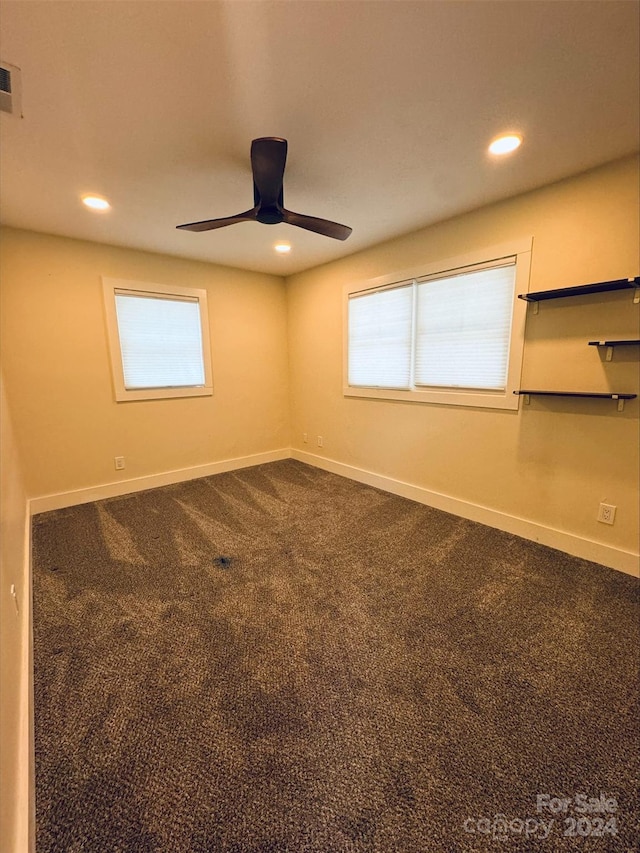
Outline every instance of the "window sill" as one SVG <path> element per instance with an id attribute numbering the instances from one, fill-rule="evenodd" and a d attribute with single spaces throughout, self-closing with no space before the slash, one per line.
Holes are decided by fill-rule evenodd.
<path id="1" fill-rule="evenodd" d="M 213 389 L 211 386 L 200 386 L 196 387 L 162 388 L 127 390 L 116 390 L 115 397 L 117 402 L 128 402 L 150 400 L 181 398 L 188 398 L 206 396 L 213 396 Z"/>
<path id="2" fill-rule="evenodd" d="M 513 389 L 498 391 L 443 390 L 432 391 L 371 388 L 346 386 L 343 390 L 344 397 L 349 397 L 444 405 L 511 410 L 517 410 L 519 406 L 519 398 L 513 394 Z"/>

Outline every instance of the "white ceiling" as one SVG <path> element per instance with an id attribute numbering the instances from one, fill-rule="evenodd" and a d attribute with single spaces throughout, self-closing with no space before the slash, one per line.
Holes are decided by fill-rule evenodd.
<path id="1" fill-rule="evenodd" d="M 419 227 L 550 182 L 635 151 L 639 146 L 639 4 L 633 0 L 522 2 L 452 2 L 259 0 L 146 2 L 10 2 L 2 2 L 0 59 L 22 68 L 22 118 L 2 114 L 2 222 L 14 226 L 287 275 L 345 255 Z M 176 224 L 231 215 L 253 205 L 249 152 L 251 139 L 269 134 L 289 139 L 284 202 L 289 209 L 353 226 L 353 235 L 344 243 L 288 226 L 245 223 L 206 233 L 177 232 Z M 499 162 L 486 153 L 487 142 L 504 130 L 518 130 L 525 136 L 521 150 Z M 80 195 L 91 192 L 107 196 L 113 207 L 107 214 L 90 213 L 79 203 Z M 276 256 L 271 247 L 278 237 L 288 239 L 294 248 L 289 257 Z"/>

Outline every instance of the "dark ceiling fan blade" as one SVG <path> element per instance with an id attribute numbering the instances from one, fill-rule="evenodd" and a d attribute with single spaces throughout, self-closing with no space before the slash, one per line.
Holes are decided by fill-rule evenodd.
<path id="1" fill-rule="evenodd" d="M 282 200 L 283 179 L 287 153 L 287 141 L 281 138 L 273 137 L 253 139 L 251 146 L 251 160 L 255 193 L 256 194 L 255 203 L 261 207 L 269 208 L 281 206 Z"/>
<path id="2" fill-rule="evenodd" d="M 198 232 L 212 230 L 245 221 L 256 221 L 259 207 L 256 207 L 234 216 L 203 221 L 185 224 L 176 226 L 177 229 Z"/>
<path id="3" fill-rule="evenodd" d="M 340 240 L 346 240 L 352 232 L 352 228 L 338 223 L 323 219 L 296 213 L 288 210 L 283 210 L 283 221 L 289 224 L 324 235 L 325 236 Z"/>

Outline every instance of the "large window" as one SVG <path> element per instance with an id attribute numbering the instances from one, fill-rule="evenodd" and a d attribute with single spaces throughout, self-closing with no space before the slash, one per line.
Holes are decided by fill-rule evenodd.
<path id="1" fill-rule="evenodd" d="M 516 409 L 519 399 L 512 394 L 519 384 L 526 303 L 516 299 L 517 292 L 528 290 L 530 245 L 529 241 L 517 246 L 487 250 L 483 258 L 457 259 L 441 265 L 440 269 L 394 281 L 380 281 L 369 287 L 347 290 L 345 395 Z"/>
<path id="2" fill-rule="evenodd" d="M 204 290 L 117 280 L 105 278 L 103 283 L 115 395 L 117 401 L 212 395 L 212 388 L 206 294 Z"/>

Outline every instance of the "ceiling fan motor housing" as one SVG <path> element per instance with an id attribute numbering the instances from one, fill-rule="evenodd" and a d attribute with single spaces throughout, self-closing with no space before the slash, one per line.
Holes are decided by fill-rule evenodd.
<path id="1" fill-rule="evenodd" d="M 278 224 L 282 222 L 284 218 L 284 215 L 281 208 L 273 207 L 260 207 L 256 218 L 258 222 L 265 224 Z"/>

